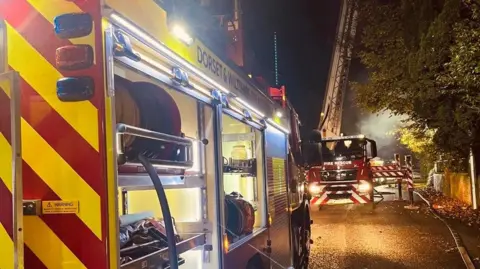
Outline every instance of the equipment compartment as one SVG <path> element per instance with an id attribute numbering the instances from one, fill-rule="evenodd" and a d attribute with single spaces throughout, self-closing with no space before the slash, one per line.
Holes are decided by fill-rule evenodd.
<path id="1" fill-rule="evenodd" d="M 157 194 L 150 176 L 140 162 L 137 156 L 142 155 L 152 164 L 164 188 L 169 210 L 176 223 L 175 228 L 182 240 L 176 240 L 176 250 L 179 262 L 188 268 L 193 267 L 179 255 L 184 254 L 185 258 L 195 260 L 203 254 L 202 248 L 207 242 L 211 232 L 208 228 L 208 218 L 205 205 L 207 198 L 205 168 L 203 159 L 204 149 L 208 140 L 204 139 L 203 115 L 208 108 L 187 95 L 174 91 L 172 88 L 142 74 L 138 71 L 122 65 L 115 65 L 116 110 L 117 116 L 117 150 L 119 201 L 119 211 L 123 218 L 141 213 L 147 210 L 152 212 L 150 217 L 161 218 L 164 212 L 158 201 Z M 169 268 L 169 249 L 165 244 L 166 240 L 159 240 L 156 235 L 166 239 L 166 235 L 154 229 L 145 234 L 135 245 L 123 246 L 120 250 L 121 268 Z M 190 250 L 194 251 L 187 255 Z"/>
<path id="2" fill-rule="evenodd" d="M 250 235 L 256 231 L 266 227 L 266 213 L 267 209 L 265 204 L 266 193 L 263 170 L 262 132 L 250 126 L 247 122 L 242 121 L 225 114 L 222 117 L 223 126 L 222 137 L 223 169 L 223 183 L 225 194 L 224 218 L 227 236 L 229 243 L 235 244 Z"/>

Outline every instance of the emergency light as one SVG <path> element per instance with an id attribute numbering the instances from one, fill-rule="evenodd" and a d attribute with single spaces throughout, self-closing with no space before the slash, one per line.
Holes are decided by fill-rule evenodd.
<path id="1" fill-rule="evenodd" d="M 68 39 L 82 37 L 89 35 L 92 31 L 93 27 L 93 21 L 91 15 L 88 13 L 70 13 L 66 14 L 60 15 L 54 18 L 54 30 L 56 35 L 60 38 L 64 39 Z"/>
<path id="2" fill-rule="evenodd" d="M 92 98 L 94 94 L 94 80 L 90 77 L 68 77 L 62 78 L 57 81 L 57 96 L 61 101 L 66 102 L 86 101 Z"/>
<path id="3" fill-rule="evenodd" d="M 56 67 L 61 70 L 75 70 L 84 69 L 88 68 L 92 66 L 94 61 L 94 55 L 93 48 L 89 45 L 70 45 L 57 48 L 56 53 Z"/>
<path id="4" fill-rule="evenodd" d="M 178 24 L 174 24 L 171 31 L 173 35 L 188 46 L 189 46 L 193 43 L 193 39 L 188 33 L 184 27 Z"/>

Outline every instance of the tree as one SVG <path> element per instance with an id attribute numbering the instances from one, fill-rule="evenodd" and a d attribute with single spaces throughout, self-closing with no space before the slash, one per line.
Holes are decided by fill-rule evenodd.
<path id="1" fill-rule="evenodd" d="M 424 130 L 409 126 L 406 126 L 401 128 L 397 131 L 397 135 L 399 138 L 400 143 L 404 145 L 411 150 L 413 154 L 415 154 L 417 158 L 421 160 L 421 165 L 420 170 L 423 175 L 427 175 L 433 164 L 438 158 L 441 153 L 440 152 L 433 142 L 433 138 L 434 132 L 430 130 Z"/>
<path id="2" fill-rule="evenodd" d="M 357 47 L 357 53 L 363 63 L 369 70 L 369 80 L 365 83 L 353 83 L 357 98 L 356 102 L 363 108 L 373 112 L 389 110 L 394 114 L 406 115 L 412 123 L 408 126 L 418 140 L 421 132 L 427 131 L 435 148 L 444 153 L 465 156 L 472 145 L 480 155 L 480 3 L 476 0 L 361 0 L 359 4 L 360 43 Z"/>

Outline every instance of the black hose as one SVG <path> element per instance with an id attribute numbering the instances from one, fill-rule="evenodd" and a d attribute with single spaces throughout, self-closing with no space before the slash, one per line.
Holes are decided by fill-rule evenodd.
<path id="1" fill-rule="evenodd" d="M 157 194 L 158 199 L 160 204 L 163 215 L 165 225 L 167 240 L 170 264 L 170 269 L 179 269 L 178 260 L 175 236 L 173 225 L 172 218 L 170 210 L 164 189 L 160 179 L 158 176 L 157 172 L 153 166 L 148 160 L 148 159 L 141 154 L 137 157 L 142 165 L 143 165 L 151 179 Z"/>

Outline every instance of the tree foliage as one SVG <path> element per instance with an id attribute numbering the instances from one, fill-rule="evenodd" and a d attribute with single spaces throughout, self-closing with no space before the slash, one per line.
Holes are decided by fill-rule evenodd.
<path id="1" fill-rule="evenodd" d="M 409 126 L 405 126 L 397 130 L 396 134 L 399 139 L 400 143 L 406 146 L 415 154 L 417 158 L 421 160 L 421 173 L 426 176 L 431 168 L 431 164 L 436 161 L 441 153 L 440 152 L 433 142 L 434 131 L 430 130 L 424 130 Z"/>
<path id="2" fill-rule="evenodd" d="M 357 46 L 357 54 L 369 71 L 369 80 L 365 83 L 354 83 L 353 88 L 356 92 L 357 103 L 362 107 L 372 112 L 376 112 L 388 110 L 397 115 L 406 115 L 413 124 L 409 124 L 410 134 L 403 131 L 404 139 L 421 139 L 418 145 L 409 143 L 414 151 L 431 147 L 442 152 L 465 156 L 471 146 L 480 150 L 480 3 L 476 0 L 363 0 L 359 2 L 360 42 Z"/>

